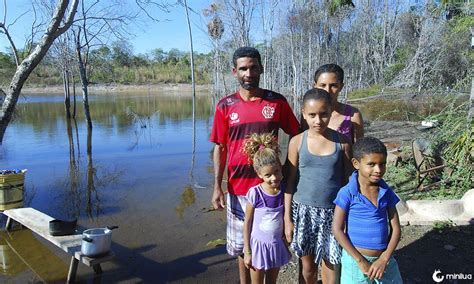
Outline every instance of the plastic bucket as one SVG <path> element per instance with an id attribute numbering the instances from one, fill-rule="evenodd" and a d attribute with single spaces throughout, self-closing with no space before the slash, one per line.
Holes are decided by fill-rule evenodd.
<path id="1" fill-rule="evenodd" d="M 26 170 L 22 170 L 20 173 L 12 174 L 0 174 L 0 210 L 4 210 L 21 207 L 23 206 L 24 188 L 24 181 Z"/>

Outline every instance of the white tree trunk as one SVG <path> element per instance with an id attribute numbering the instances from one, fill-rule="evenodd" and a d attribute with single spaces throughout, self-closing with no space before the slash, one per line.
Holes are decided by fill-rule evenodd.
<path id="1" fill-rule="evenodd" d="M 5 132 L 12 118 L 20 93 L 25 82 L 31 73 L 42 60 L 55 39 L 69 28 L 74 18 L 78 6 L 79 0 L 73 0 L 67 16 L 65 18 L 65 13 L 69 5 L 70 0 L 58 1 L 55 11 L 47 28 L 41 40 L 32 52 L 18 65 L 15 73 L 6 92 L 6 96 L 0 111 L 0 143 L 2 143 Z M 59 25 L 63 22 L 63 26 Z"/>

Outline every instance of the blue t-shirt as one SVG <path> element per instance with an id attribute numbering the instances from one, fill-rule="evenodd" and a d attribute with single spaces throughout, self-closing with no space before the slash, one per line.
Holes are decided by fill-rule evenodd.
<path id="1" fill-rule="evenodd" d="M 383 180 L 380 181 L 377 202 L 378 206 L 376 206 L 366 197 L 359 191 L 358 182 L 358 171 L 354 171 L 350 179 L 348 184 L 340 189 L 334 202 L 338 206 L 346 212 L 347 235 L 353 246 L 366 249 L 381 250 L 386 249 L 388 242 L 388 209 L 396 206 L 400 199 Z"/>

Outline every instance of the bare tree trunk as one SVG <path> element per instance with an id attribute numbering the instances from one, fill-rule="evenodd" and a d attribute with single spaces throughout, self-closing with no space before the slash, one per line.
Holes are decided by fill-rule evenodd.
<path id="1" fill-rule="evenodd" d="M 71 7 L 65 19 L 65 13 L 69 5 L 69 0 L 63 0 L 58 2 L 52 18 L 44 35 L 41 40 L 30 55 L 28 56 L 19 64 L 7 90 L 5 99 L 3 102 L 0 112 L 0 143 L 2 143 L 6 129 L 12 118 L 20 93 L 25 82 L 31 73 L 42 60 L 55 39 L 69 28 L 74 18 L 79 0 L 74 0 Z M 63 27 L 60 25 L 64 19 Z"/>
<path id="2" fill-rule="evenodd" d="M 194 74 L 195 74 L 194 69 L 193 45 L 192 32 L 189 17 L 189 13 L 188 9 L 187 0 L 184 0 L 184 3 L 189 34 L 190 46 L 190 58 L 191 70 L 192 90 L 193 94 L 192 99 L 192 123 L 193 127 L 192 136 L 192 163 L 190 173 L 190 182 L 192 183 L 193 170 L 194 166 L 195 149 L 196 141 L 196 117 L 195 119 L 196 105 L 195 103 L 196 97 L 195 79 Z"/>
<path id="3" fill-rule="evenodd" d="M 71 76 L 73 87 L 73 112 L 72 116 L 75 120 L 76 116 L 76 87 L 74 74 L 71 74 Z"/>
<path id="4" fill-rule="evenodd" d="M 99 211 L 100 207 L 100 202 L 95 185 L 95 179 L 96 171 L 93 164 L 92 151 L 92 133 L 93 129 L 88 127 L 87 132 L 87 189 L 86 200 L 87 202 L 86 207 L 86 211 L 89 217 L 93 217 L 93 206 L 92 195 L 95 195 L 96 199 L 96 205 L 95 203 L 96 211 L 96 215 Z"/>
<path id="5" fill-rule="evenodd" d="M 70 105 L 70 96 L 69 77 L 69 72 L 66 70 L 64 70 L 63 72 L 63 76 L 64 94 L 64 102 L 65 106 L 66 116 L 68 119 L 71 118 Z"/>
<path id="6" fill-rule="evenodd" d="M 92 130 L 92 120 L 91 118 L 89 105 L 88 98 L 88 82 L 86 66 L 84 61 L 83 60 L 81 52 L 80 39 L 81 28 L 79 28 L 76 37 L 76 49 L 79 68 L 80 79 L 82 87 L 83 99 L 84 110 L 88 128 Z"/>
<path id="7" fill-rule="evenodd" d="M 471 83 L 470 100 L 469 105 L 468 118 L 469 122 L 470 120 L 471 122 L 474 115 L 474 77 L 472 78 L 471 79 Z"/>

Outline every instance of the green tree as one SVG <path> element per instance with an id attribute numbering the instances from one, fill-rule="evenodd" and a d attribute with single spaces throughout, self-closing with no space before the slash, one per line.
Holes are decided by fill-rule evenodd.
<path id="1" fill-rule="evenodd" d="M 152 59 L 155 63 L 159 63 L 163 62 L 166 56 L 166 52 L 164 52 L 162 48 L 156 48 L 150 52 L 150 55 Z"/>
<path id="2" fill-rule="evenodd" d="M 2 52 L 0 52 L 0 65 L 2 69 L 7 68 L 13 68 L 15 67 L 15 63 L 13 57 L 10 55 L 6 53 Z"/>
<path id="3" fill-rule="evenodd" d="M 167 54 L 166 60 L 168 63 L 169 64 L 175 64 L 185 55 L 183 51 L 180 51 L 180 50 L 176 48 L 173 48 L 169 50 Z"/>
<path id="4" fill-rule="evenodd" d="M 121 40 L 121 41 L 114 42 L 112 45 L 112 56 L 113 64 L 116 66 L 125 66 L 129 67 L 132 65 L 133 47 L 130 42 L 129 42 L 125 40 Z"/>

